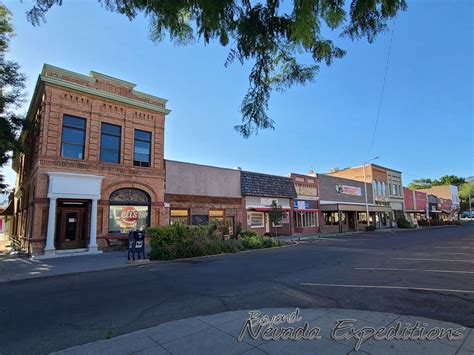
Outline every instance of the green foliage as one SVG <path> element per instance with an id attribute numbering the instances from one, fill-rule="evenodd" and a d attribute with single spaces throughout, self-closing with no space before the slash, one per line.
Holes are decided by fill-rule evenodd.
<path id="1" fill-rule="evenodd" d="M 327 29 L 336 31 L 343 37 L 347 37 L 353 40 L 365 38 L 371 43 L 379 33 L 386 30 L 388 20 L 395 17 L 399 11 L 403 11 L 407 9 L 406 0 L 296 0 L 290 5 L 286 6 L 277 0 L 258 1 L 212 0 L 189 0 L 185 1 L 167 0 L 99 0 L 108 10 L 125 15 L 131 20 L 142 13 L 150 19 L 151 37 L 154 41 L 161 41 L 167 36 L 176 43 L 185 45 L 200 39 L 207 43 L 215 41 L 224 46 L 230 45 L 229 53 L 225 64 L 227 66 L 237 59 L 241 63 L 248 61 L 253 63 L 249 78 L 249 88 L 241 103 L 242 124 L 234 126 L 236 130 L 246 138 L 262 129 L 274 129 L 274 123 L 267 114 L 269 100 L 273 90 L 283 91 L 294 85 L 303 85 L 314 80 L 321 63 L 329 64 L 345 55 L 345 51 L 323 36 Z M 45 15 L 50 8 L 62 4 L 63 0 L 37 0 L 26 16 L 34 25 L 38 25 L 45 20 Z M 299 61 L 306 54 L 311 57 L 313 63 L 305 64 L 306 59 Z"/>
<path id="2" fill-rule="evenodd" d="M 413 227 L 409 221 L 402 217 L 401 217 L 397 219 L 397 224 L 399 228 L 407 229 L 408 228 L 413 228 Z"/>
<path id="3" fill-rule="evenodd" d="M 24 125 L 24 119 L 15 113 L 15 109 L 19 107 L 24 100 L 23 93 L 25 77 L 20 71 L 19 65 L 13 61 L 7 60 L 5 56 L 9 46 L 10 40 L 14 34 L 11 22 L 11 13 L 4 5 L 0 3 L 0 104 L 0 167 L 3 167 L 11 157 L 10 152 L 16 153 L 21 151 L 23 147 L 20 141 L 19 136 L 20 132 Z M 0 193 L 4 193 L 7 187 L 3 175 L 0 173 Z"/>
<path id="4" fill-rule="evenodd" d="M 367 231 L 374 231 L 376 230 L 376 226 L 372 224 L 373 225 L 366 226 L 365 229 Z"/>
<path id="5" fill-rule="evenodd" d="M 431 180 L 433 179 L 427 179 L 423 178 L 414 180 L 409 183 L 408 188 L 411 189 L 420 189 L 429 188 L 433 186 L 448 185 L 460 186 L 465 183 L 465 179 L 454 175 L 446 175 L 437 179 Z"/>
<path id="6" fill-rule="evenodd" d="M 223 240 L 216 236 L 215 229 L 211 226 L 190 226 L 175 224 L 171 226 L 161 227 L 151 227 L 147 229 L 147 233 L 150 237 L 150 242 L 151 250 L 149 255 L 150 259 L 157 260 L 171 260 L 179 258 L 185 258 L 226 253 L 233 253 L 248 249 L 270 248 L 283 245 L 281 241 L 271 238 L 264 238 L 260 237 L 253 232 L 250 232 L 239 240 Z"/>
<path id="7" fill-rule="evenodd" d="M 239 234 L 239 238 L 244 238 L 251 237 L 255 236 L 256 237 L 259 235 L 254 231 L 244 231 Z"/>
<path id="8" fill-rule="evenodd" d="M 464 210 L 469 210 L 469 194 L 471 194 L 471 206 L 474 207 L 474 183 L 472 182 L 467 182 L 459 186 L 459 191 L 458 191 L 461 202 L 461 209 Z"/>

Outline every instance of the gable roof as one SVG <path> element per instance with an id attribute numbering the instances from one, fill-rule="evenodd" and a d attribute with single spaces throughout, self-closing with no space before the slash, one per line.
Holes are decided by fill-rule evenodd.
<path id="1" fill-rule="evenodd" d="M 295 198 L 297 197 L 296 191 L 292 179 L 288 177 L 278 176 L 251 172 L 241 171 L 241 194 L 244 196 L 259 196 Z"/>

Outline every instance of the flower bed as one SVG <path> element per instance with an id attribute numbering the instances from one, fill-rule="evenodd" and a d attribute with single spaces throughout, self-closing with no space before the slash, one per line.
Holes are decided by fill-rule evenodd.
<path id="1" fill-rule="evenodd" d="M 151 250 L 149 256 L 151 260 L 169 260 L 227 253 L 233 253 L 245 250 L 266 248 L 282 246 L 283 242 L 274 238 L 266 237 L 261 237 L 253 232 L 243 232 L 235 239 L 223 240 L 215 225 L 207 226 L 190 226 L 175 224 L 175 225 L 163 227 L 151 227 L 147 229 L 147 233 L 150 237 L 150 244 Z"/>

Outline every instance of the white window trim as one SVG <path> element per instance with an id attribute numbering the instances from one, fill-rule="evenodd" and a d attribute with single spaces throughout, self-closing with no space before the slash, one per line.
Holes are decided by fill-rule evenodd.
<path id="1" fill-rule="evenodd" d="M 252 225 L 251 222 L 251 217 L 250 220 L 250 228 L 261 228 L 265 227 L 265 216 L 263 212 L 246 212 L 249 214 L 247 215 L 258 214 L 262 216 L 262 224 L 257 226 L 258 225 Z"/>

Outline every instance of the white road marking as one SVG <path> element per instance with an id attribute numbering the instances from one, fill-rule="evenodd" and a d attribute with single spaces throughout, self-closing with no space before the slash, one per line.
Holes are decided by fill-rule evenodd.
<path id="1" fill-rule="evenodd" d="M 311 286 L 334 287 L 357 288 L 366 288 L 387 289 L 391 289 L 414 290 L 429 291 L 442 292 L 461 293 L 465 293 L 474 294 L 474 291 L 470 290 L 445 289 L 429 288 L 412 287 L 398 286 L 389 286 L 367 285 L 343 284 L 336 284 L 314 283 L 300 283 L 300 285 L 307 286 Z"/>
<path id="2" fill-rule="evenodd" d="M 372 268 L 368 267 L 366 268 L 354 268 L 357 270 L 365 270 L 386 271 L 403 271 L 426 272 L 451 273 L 470 274 L 474 274 L 474 271 L 457 271 L 445 270 L 425 269 L 417 269 L 397 268 Z"/>
<path id="3" fill-rule="evenodd" d="M 432 248 L 439 249 L 473 249 L 473 247 L 459 246 L 443 246 L 441 247 L 434 247 Z"/>
<path id="4" fill-rule="evenodd" d="M 447 259 L 443 259 L 425 258 L 394 258 L 392 259 L 400 260 L 404 260 L 423 261 L 432 261 L 451 262 L 459 262 L 470 263 L 474 263 L 474 259 L 466 260 Z"/>

